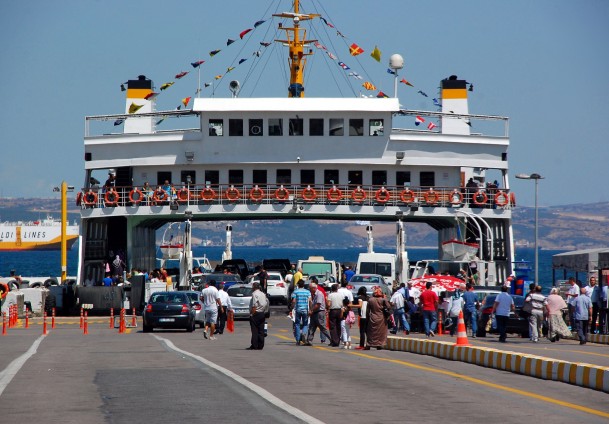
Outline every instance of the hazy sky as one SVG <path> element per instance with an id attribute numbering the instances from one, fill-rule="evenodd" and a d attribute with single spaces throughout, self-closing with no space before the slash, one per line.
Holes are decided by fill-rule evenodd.
<path id="1" fill-rule="evenodd" d="M 520 205 L 533 205 L 534 183 L 513 178 L 516 173 L 538 172 L 546 178 L 539 185 L 540 206 L 609 201 L 609 46 L 609 1 L 522 0 L 494 1 L 323 0 L 303 0 L 303 11 L 318 12 L 347 37 L 343 40 L 332 28 L 318 22 L 313 35 L 355 71 L 367 77 L 385 92 L 393 93 L 391 76 L 386 73 L 388 57 L 399 52 L 407 63 L 401 74 L 415 85 L 415 89 L 401 85 L 398 95 L 404 108 L 436 110 L 431 102 L 440 80 L 454 74 L 475 84 L 469 100 L 470 113 L 509 116 L 511 188 L 516 191 Z M 269 21 L 272 13 L 289 9 L 289 1 L 266 0 L 196 1 L 116 0 L 0 1 L 0 77 L 1 179 L 0 196 L 53 197 L 52 188 L 64 180 L 78 187 L 83 185 L 84 116 L 124 113 L 125 99 L 119 84 L 143 74 L 152 79 L 158 89 L 163 82 L 177 81 L 158 98 L 157 110 L 173 110 L 185 96 L 193 96 L 198 84 L 195 71 L 178 81 L 173 76 L 182 71 L 192 71 L 191 62 L 204 58 L 202 83 L 211 80 L 241 58 L 249 58 L 216 87 L 216 96 L 230 96 L 226 86 L 230 78 L 244 81 L 243 95 L 252 94 L 259 97 L 286 96 L 285 53 L 281 46 L 261 48 L 258 41 L 272 41 L 277 25 Z M 362 82 L 346 78 L 342 69 L 317 49 L 306 82 L 308 97 L 352 95 Z M 356 59 L 349 56 L 347 46 L 354 41 L 367 51 Z M 258 47 L 264 52 L 250 78 L 246 78 Z M 376 44 L 383 53 L 382 63 L 376 63 L 368 54 Z M 240 40 L 239 33 L 265 18 L 267 22 Z M 222 49 L 221 53 L 210 59 L 209 50 Z M 419 89 L 431 95 L 427 99 L 416 93 Z M 227 47 L 227 38 L 239 41 Z M 202 95 L 211 95 L 210 87 Z"/>

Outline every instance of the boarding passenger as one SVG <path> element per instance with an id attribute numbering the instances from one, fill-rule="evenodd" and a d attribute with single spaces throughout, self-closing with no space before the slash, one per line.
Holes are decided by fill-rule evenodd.
<path id="1" fill-rule="evenodd" d="M 575 331 L 575 321 L 573 314 L 574 308 L 574 304 L 576 299 L 580 293 L 580 289 L 576 282 L 574 277 L 570 277 L 568 281 L 570 287 L 566 293 L 567 299 L 568 308 L 569 316 L 569 324 L 572 331 Z"/>
<path id="2" fill-rule="evenodd" d="M 389 331 L 393 334 L 396 334 L 400 325 L 404 334 L 408 335 L 410 331 L 410 326 L 406 318 L 405 304 L 405 300 L 402 293 L 399 289 L 395 291 L 390 300 L 393 310 L 393 314 L 395 323 L 395 327 Z"/>
<path id="3" fill-rule="evenodd" d="M 358 289 L 357 296 L 357 302 L 354 302 L 353 306 L 358 309 L 359 327 L 359 331 L 360 337 L 359 346 L 355 348 L 358 350 L 363 350 L 365 346 L 366 337 L 367 317 L 367 306 L 368 298 L 366 288 L 367 287 L 363 286 Z"/>
<path id="4" fill-rule="evenodd" d="M 331 336 L 326 327 L 326 308 L 327 302 L 325 296 L 316 282 L 311 282 L 309 287 L 312 297 L 312 307 L 310 311 L 310 320 L 306 345 L 310 346 L 314 339 L 316 329 L 319 328 L 321 336 L 331 340 Z"/>
<path id="5" fill-rule="evenodd" d="M 211 280 L 208 287 L 203 290 L 200 297 L 203 302 L 205 318 L 205 326 L 203 335 L 205 339 L 216 340 L 214 335 L 217 319 L 218 321 L 218 312 L 222 307 L 218 290 L 215 286 L 216 284 L 215 280 Z"/>
<path id="6" fill-rule="evenodd" d="M 383 348 L 387 342 L 387 333 L 388 327 L 387 320 L 392 312 L 391 305 L 388 300 L 384 296 L 380 287 L 374 287 L 373 297 L 368 299 L 367 312 L 368 321 L 366 334 L 367 338 L 365 350 L 368 350 L 373 347 L 379 350 Z"/>
<path id="7" fill-rule="evenodd" d="M 567 305 L 563 298 L 559 295 L 559 289 L 554 286 L 546 300 L 546 309 L 548 321 L 548 339 L 552 342 L 556 342 L 562 337 L 570 337 L 572 334 L 563 320 L 563 309 L 567 308 Z"/>
<path id="8" fill-rule="evenodd" d="M 592 318 L 590 332 L 593 334 L 597 333 L 600 326 L 597 327 L 597 320 L 599 316 L 599 312 L 602 308 L 601 296 L 602 292 L 601 288 L 597 284 L 596 277 L 592 276 L 589 281 L 588 289 L 586 294 L 590 297 L 592 304 Z"/>
<path id="9" fill-rule="evenodd" d="M 467 327 L 468 323 L 471 330 L 471 337 L 476 339 L 477 327 L 477 309 L 478 299 L 476 294 L 471 283 L 466 283 L 466 290 L 463 296 L 464 306 L 463 304 L 464 316 L 464 320 Z"/>
<path id="10" fill-rule="evenodd" d="M 109 271 L 103 280 L 103 285 L 107 287 L 112 286 L 113 282 L 112 276 L 111 278 Z"/>
<path id="11" fill-rule="evenodd" d="M 350 330 L 352 325 L 355 321 L 355 317 L 351 307 L 352 302 L 351 302 L 346 298 L 344 298 L 341 319 L 341 340 L 343 344 L 342 349 L 352 349 L 351 343 Z"/>
<path id="12" fill-rule="evenodd" d="M 332 286 L 331 292 L 328 296 L 328 302 L 329 316 L 331 341 L 330 346 L 334 347 L 338 347 L 340 344 L 340 330 L 341 312 L 343 301 L 344 296 L 338 293 L 338 284 L 334 283 Z"/>
<path id="13" fill-rule="evenodd" d="M 300 346 L 301 342 L 303 342 L 307 334 L 308 336 L 308 329 L 309 313 L 312 306 L 311 295 L 310 291 L 304 288 L 304 281 L 300 280 L 298 283 L 297 289 L 293 292 L 291 297 L 292 307 L 292 312 L 294 316 L 295 332 L 295 341 L 297 346 Z"/>
<path id="14" fill-rule="evenodd" d="M 463 310 L 464 305 L 463 292 L 460 288 L 462 287 L 464 291 L 467 285 L 463 284 L 456 290 L 450 298 L 450 305 L 448 311 L 448 316 L 451 321 L 450 332 L 450 336 L 454 336 L 458 326 L 458 319 L 460 314 Z"/>
<path id="15" fill-rule="evenodd" d="M 262 350 L 264 347 L 264 340 L 265 336 L 264 331 L 265 315 L 269 308 L 269 303 L 267 297 L 260 289 L 260 285 L 258 282 L 254 282 L 252 286 L 254 290 L 250 302 L 250 317 L 251 339 L 251 345 L 246 350 Z"/>
<path id="16" fill-rule="evenodd" d="M 592 312 L 592 304 L 590 298 L 585 295 L 588 287 L 584 287 L 580 290 L 582 295 L 576 297 L 573 306 L 573 316 L 579 340 L 581 345 L 585 345 L 587 343 L 587 339 L 589 326 L 589 322 Z"/>
<path id="17" fill-rule="evenodd" d="M 530 340 L 535 343 L 539 341 L 539 336 L 541 332 L 542 324 L 544 316 L 544 310 L 547 304 L 547 300 L 541 293 L 542 286 L 536 285 L 533 292 L 528 294 L 525 299 L 525 303 L 530 302 L 532 307 L 532 309 L 529 318 L 529 330 Z"/>
<path id="18" fill-rule="evenodd" d="M 352 303 L 354 299 L 353 294 L 347 287 L 347 285 L 348 285 L 346 281 L 343 281 L 340 288 L 338 289 L 338 293 L 342 295 L 344 300 L 344 298 L 348 299 L 349 303 Z"/>
<path id="19" fill-rule="evenodd" d="M 496 297 L 492 311 L 495 315 L 497 324 L 497 329 L 499 333 L 499 342 L 505 343 L 507 336 L 507 324 L 510 312 L 514 310 L 514 302 L 512 297 L 507 293 L 508 287 L 506 286 L 501 286 L 501 292 Z"/>
<path id="20" fill-rule="evenodd" d="M 435 334 L 437 323 L 437 311 L 439 303 L 438 295 L 432 290 L 432 282 L 428 281 L 426 284 L 426 290 L 421 294 L 420 298 L 423 321 L 426 337 L 435 336 Z"/>
<path id="21" fill-rule="evenodd" d="M 225 289 L 224 283 L 220 283 L 218 292 L 220 299 L 220 306 L 218 306 L 218 323 L 214 334 L 223 334 L 225 327 L 227 319 L 228 312 L 232 309 L 232 304 L 230 298 Z"/>
<path id="22" fill-rule="evenodd" d="M 351 268 L 350 266 L 346 266 L 345 269 L 344 274 L 344 278 L 346 282 L 349 282 L 352 277 L 355 273 Z"/>

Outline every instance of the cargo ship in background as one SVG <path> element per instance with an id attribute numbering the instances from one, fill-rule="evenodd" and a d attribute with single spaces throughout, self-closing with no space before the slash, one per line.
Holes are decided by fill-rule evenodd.
<path id="1" fill-rule="evenodd" d="M 60 250 L 61 246 L 61 220 L 48 216 L 45 219 L 32 221 L 0 222 L 0 251 L 22 251 L 45 250 Z M 70 249 L 78 239 L 79 232 L 79 228 L 77 224 L 66 225 L 67 243 L 67 248 Z"/>

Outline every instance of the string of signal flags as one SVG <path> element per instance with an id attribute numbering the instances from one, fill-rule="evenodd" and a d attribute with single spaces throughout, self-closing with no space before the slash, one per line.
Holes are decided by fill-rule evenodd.
<path id="1" fill-rule="evenodd" d="M 237 62 L 232 64 L 222 73 L 215 75 L 212 80 L 204 83 L 202 88 L 198 87 L 192 96 L 187 96 L 181 99 L 175 110 L 187 109 L 193 97 L 198 95 L 202 89 L 208 88 L 251 58 L 255 60 L 262 56 L 266 48 L 270 46 L 272 42 L 261 41 L 258 48 L 252 52 L 250 56 L 241 57 Z M 365 91 L 377 91 L 376 85 L 369 81 L 364 81 L 363 77 L 333 53 L 322 43 L 315 41 L 314 46 L 319 50 L 325 52 L 329 59 L 336 62 L 341 70 L 347 72 L 349 77 L 363 81 L 361 85 Z M 181 70 L 170 80 L 160 85 L 160 92 L 153 92 L 146 96 L 145 100 L 151 100 L 172 87 L 184 78 L 194 72 Z M 257 20 L 252 27 L 241 31 L 238 37 L 228 38 L 226 42 L 227 47 L 245 38 L 249 39 L 258 28 L 269 20 Z M 355 57 L 363 54 L 367 51 L 353 41 L 348 47 L 350 57 Z M 345 39 L 349 39 L 324 17 L 320 15 L 320 20 L 328 27 L 336 31 L 336 36 Z M 368 56 L 380 63 L 382 59 L 382 52 L 376 44 Z M 193 70 L 198 70 L 207 60 L 199 59 L 189 63 Z M 128 110 L 128 114 L 134 114 L 143 106 L 132 102 Z M 210 50 L 209 55 L 210 60 L 223 52 L 225 48 Z M 399 82 L 415 89 L 415 85 L 403 77 Z M 383 91 L 379 90 L 375 97 L 382 98 L 389 97 Z M 441 103 L 435 97 L 433 101 L 434 107 L 441 107 Z M 423 91 L 419 89 L 416 93 L 426 98 L 430 97 Z M 119 119 L 114 122 L 115 126 L 123 124 L 124 119 Z M 396 71 L 388 68 L 387 73 L 395 75 Z M 165 118 L 161 118 L 155 124 L 159 125 Z M 124 82 L 121 86 L 122 91 L 126 90 Z"/>

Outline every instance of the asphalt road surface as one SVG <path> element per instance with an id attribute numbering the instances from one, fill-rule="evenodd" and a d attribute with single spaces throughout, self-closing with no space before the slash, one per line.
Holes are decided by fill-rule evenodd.
<path id="1" fill-rule="evenodd" d="M 296 346 L 292 337 L 291 320 L 276 314 L 271 319 L 265 350 L 248 351 L 250 334 L 248 321 L 237 321 L 235 333 L 220 335 L 217 340 L 204 340 L 200 329 L 192 333 L 168 330 L 144 334 L 139 327 L 122 334 L 110 328 L 106 319 L 90 320 L 88 335 L 83 335 L 77 319 L 63 319 L 43 337 L 39 322 L 27 329 L 13 328 L 0 338 L 0 422 L 81 423 L 172 423 L 189 421 L 211 423 L 386 423 L 390 422 L 425 423 L 526 423 L 542 421 L 554 423 L 605 423 L 609 421 L 609 395 L 559 382 L 547 381 L 462 363 L 402 352 L 342 350 L 321 345 L 317 336 L 313 347 Z M 358 328 L 352 328 L 352 335 L 358 335 Z M 608 356 L 601 350 L 596 355 Z"/>

